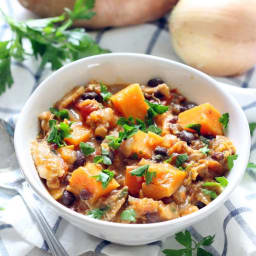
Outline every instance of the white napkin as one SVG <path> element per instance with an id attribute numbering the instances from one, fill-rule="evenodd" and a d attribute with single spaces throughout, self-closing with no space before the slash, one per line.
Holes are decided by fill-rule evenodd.
<path id="1" fill-rule="evenodd" d="M 212 215 L 189 229 L 195 240 L 199 240 L 203 236 L 215 234 L 215 241 L 209 249 L 214 255 L 243 256 L 256 256 L 256 223 L 255 218 L 256 208 L 256 170 L 247 170 L 241 184 L 226 203 Z M 21 198 L 17 195 L 0 189 L 0 206 L 4 207 L 4 211 L 0 211 L 0 256 L 39 256 L 46 255 L 46 247 Z M 134 52 L 151 54 L 179 61 L 172 49 L 170 42 L 166 19 L 164 18 L 154 23 L 124 28 L 105 30 L 91 33 L 103 47 L 108 48 L 115 52 Z M 180 248 L 173 237 L 163 241 L 144 246 L 131 247 L 115 245 L 108 242 L 91 236 L 81 231 L 57 216 L 49 209 L 43 208 L 44 214 L 63 245 L 72 256 L 79 255 L 89 250 L 105 253 L 110 256 L 130 256 L 134 255 L 147 256 L 154 256 L 161 255 L 162 248 Z M 38 83 L 51 73 L 47 67 L 43 70 L 38 70 L 38 63 L 30 59 L 21 64 L 13 63 L 12 70 L 15 82 L 13 87 L 0 97 L 0 118 L 4 118 L 11 123 L 15 121 L 20 110 L 31 93 Z M 16 0 L 1 0 L 1 7 L 6 13 L 19 19 L 25 19 L 34 16 L 21 7 Z M 240 87 L 252 87 L 256 79 L 256 74 L 253 69 L 244 75 L 236 78 L 216 78 L 221 81 Z M 249 121 L 256 121 L 256 98 L 249 100 L 246 96 L 237 94 L 238 101 L 243 106 Z M 5 170 L 0 172 L 0 180 L 9 181 L 17 178 L 18 172 L 12 172 Z M 11 36 L 8 27 L 0 23 L 0 40 L 7 39 Z M 251 160 L 256 162 L 256 134 L 253 140 Z M 7 156 L 0 155 L 0 170 Z M 5 148 L 3 141 L 0 148 Z M 46 207 L 41 202 L 40 207 Z"/>

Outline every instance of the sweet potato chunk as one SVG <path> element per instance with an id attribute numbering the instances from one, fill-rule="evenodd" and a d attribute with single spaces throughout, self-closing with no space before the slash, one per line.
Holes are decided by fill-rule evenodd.
<path id="1" fill-rule="evenodd" d="M 163 137 L 160 136 L 152 132 L 148 132 L 148 139 L 147 143 L 149 146 L 154 148 L 159 145 L 162 145 L 164 141 Z"/>
<path id="2" fill-rule="evenodd" d="M 149 108 L 145 100 L 144 96 L 140 87 L 139 84 L 132 84 L 115 94 L 111 97 L 111 100 L 116 110 L 118 111 L 127 118 L 130 117 L 138 118 L 142 120 L 144 120 L 145 117 L 147 113 L 147 109 Z"/>
<path id="3" fill-rule="evenodd" d="M 60 154 L 63 160 L 68 163 L 71 164 L 76 160 L 76 151 L 74 149 L 74 145 L 70 145 L 68 146 L 60 147 L 58 150 L 58 151 Z"/>
<path id="4" fill-rule="evenodd" d="M 73 192 L 74 194 L 78 195 L 82 189 L 85 189 L 89 191 L 92 195 L 92 201 L 94 201 L 98 199 L 98 198 L 108 194 L 119 186 L 115 179 L 112 179 L 109 183 L 106 188 L 103 187 L 101 182 L 96 180 L 95 176 L 99 174 L 101 172 L 102 168 L 100 165 L 92 163 L 87 163 L 84 167 L 80 167 L 73 172 L 71 177 L 69 181 L 69 190 Z"/>
<path id="5" fill-rule="evenodd" d="M 131 175 L 131 171 L 137 168 L 137 166 L 127 166 L 126 168 L 125 185 L 128 186 L 128 190 L 130 194 L 134 195 L 138 195 L 144 181 L 144 177 L 140 177 Z"/>
<path id="6" fill-rule="evenodd" d="M 220 124 L 219 119 L 221 115 L 211 104 L 207 103 L 205 103 L 185 111 L 179 114 L 178 119 L 178 123 L 185 129 L 191 132 L 195 132 L 195 130 L 186 127 L 189 125 L 194 124 L 200 124 L 201 126 L 200 132 L 204 135 L 222 135 L 223 133 L 222 125 Z"/>
<path id="7" fill-rule="evenodd" d="M 161 163 L 157 164 L 151 164 L 149 167 L 148 172 L 156 172 L 156 176 L 153 178 L 152 183 L 148 185 L 145 183 L 142 184 L 142 191 L 144 196 L 159 200 L 165 197 L 170 197 L 182 184 L 186 176 L 186 172 L 182 171 L 171 165 L 166 163 L 163 164 Z"/>
<path id="8" fill-rule="evenodd" d="M 65 142 L 71 145 L 75 145 L 76 146 L 80 144 L 80 142 L 84 142 L 88 141 L 91 136 L 91 132 L 88 128 L 84 127 L 81 123 L 77 122 L 79 123 L 75 123 L 71 126 L 72 130 L 72 133 L 71 131 L 70 137 L 66 137 L 64 140 L 65 140 Z"/>

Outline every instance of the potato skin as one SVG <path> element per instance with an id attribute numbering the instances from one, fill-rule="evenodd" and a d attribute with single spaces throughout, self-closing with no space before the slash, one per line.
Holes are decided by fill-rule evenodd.
<path id="1" fill-rule="evenodd" d="M 112 26 L 124 26 L 138 24 L 154 20 L 161 17 L 169 11 L 179 0 L 109 0 L 96 0 L 96 4 L 95 8 L 96 16 L 91 19 L 90 21 L 84 20 L 79 21 L 74 24 L 77 26 L 83 26 L 89 28 L 102 28 Z M 75 1 L 76 0 L 19 0 L 20 3 L 26 8 L 32 11 L 38 15 L 42 17 L 48 17 L 60 15 L 65 7 L 67 7 L 71 9 Z"/>

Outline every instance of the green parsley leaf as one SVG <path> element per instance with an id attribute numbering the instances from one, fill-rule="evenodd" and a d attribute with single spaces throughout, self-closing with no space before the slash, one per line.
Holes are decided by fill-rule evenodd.
<path id="1" fill-rule="evenodd" d="M 197 256 L 214 256 L 212 254 L 200 247 L 197 249 Z"/>
<path id="2" fill-rule="evenodd" d="M 95 152 L 95 149 L 92 143 L 86 142 L 88 143 L 81 142 L 79 145 L 80 148 L 82 152 L 85 156 L 88 156 L 94 152 Z"/>
<path id="3" fill-rule="evenodd" d="M 202 184 L 202 186 L 207 187 L 221 187 L 220 183 L 216 182 L 206 182 Z"/>
<path id="4" fill-rule="evenodd" d="M 256 164 L 251 162 L 249 162 L 247 166 L 247 168 L 256 168 Z"/>
<path id="5" fill-rule="evenodd" d="M 180 249 L 176 250 L 172 249 L 166 249 L 162 251 L 166 256 L 184 256 L 187 251 L 186 249 Z"/>
<path id="6" fill-rule="evenodd" d="M 64 145 L 65 145 L 64 138 L 69 137 L 72 130 L 69 125 L 63 122 L 58 125 L 55 123 L 57 123 L 56 120 L 49 120 L 50 131 L 47 139 L 48 143 L 53 143 L 60 147 Z"/>
<path id="7" fill-rule="evenodd" d="M 105 85 L 102 83 L 100 83 L 101 93 L 100 93 L 103 99 L 103 101 L 107 102 L 110 98 L 112 95 L 109 91 L 108 93 L 108 90 L 106 86 L 107 85 Z"/>
<path id="8" fill-rule="evenodd" d="M 210 196 L 211 199 L 216 199 L 217 197 L 217 196 L 216 192 L 206 189 L 201 189 L 204 194 Z"/>
<path id="9" fill-rule="evenodd" d="M 228 169 L 231 170 L 233 168 L 234 164 L 234 160 L 237 160 L 238 156 L 236 153 L 235 155 L 231 155 L 227 157 L 227 159 Z"/>
<path id="10" fill-rule="evenodd" d="M 227 129 L 229 121 L 229 113 L 224 113 L 219 119 L 219 121 L 222 125 L 224 129 Z"/>
<path id="11" fill-rule="evenodd" d="M 149 165 L 144 165 L 142 166 L 141 166 L 135 169 L 130 172 L 132 176 L 139 176 L 139 177 L 143 176 L 148 169 L 149 167 Z"/>
<path id="12" fill-rule="evenodd" d="M 175 235 L 175 240 L 184 246 L 188 248 L 190 248 L 192 245 L 192 239 L 191 235 L 189 231 L 185 230 L 184 232 L 180 232 L 176 234 Z"/>
<path id="13" fill-rule="evenodd" d="M 159 135 L 163 132 L 162 131 L 159 127 L 154 124 L 152 125 L 150 125 L 147 129 L 147 131 L 149 131 Z"/>
<path id="14" fill-rule="evenodd" d="M 97 155 L 99 156 L 95 156 L 93 160 L 93 162 L 98 164 L 102 164 L 102 163 L 106 165 L 111 165 L 112 163 L 111 159 L 107 156 L 103 155 Z"/>
<path id="15" fill-rule="evenodd" d="M 152 181 L 153 178 L 156 177 L 156 172 L 155 171 L 151 172 L 147 171 L 145 175 L 146 184 L 149 185 Z"/>
<path id="16" fill-rule="evenodd" d="M 210 151 L 210 150 L 207 145 L 205 146 L 204 147 L 199 149 L 199 151 L 206 155 L 208 155 Z"/>
<path id="17" fill-rule="evenodd" d="M 188 156 L 187 153 L 183 153 L 185 154 L 181 154 L 176 157 L 176 167 L 182 167 L 183 163 L 184 163 L 188 160 Z"/>
<path id="18" fill-rule="evenodd" d="M 126 209 L 128 210 L 124 210 L 121 214 L 121 216 L 120 214 L 122 220 L 124 220 L 132 222 L 136 222 L 136 213 L 134 209 Z"/>
<path id="19" fill-rule="evenodd" d="M 217 177 L 215 178 L 218 183 L 224 188 L 225 187 L 227 187 L 228 183 L 228 179 L 227 181 L 226 177 L 222 176 L 223 177 Z"/>
<path id="20" fill-rule="evenodd" d="M 256 128 L 256 122 L 251 122 L 253 123 L 249 123 L 250 133 L 252 137 L 253 135 L 253 134 Z"/>
<path id="21" fill-rule="evenodd" d="M 120 147 L 122 140 L 120 140 L 120 137 L 111 136 L 110 134 L 110 136 L 106 136 L 107 142 L 108 140 L 108 145 L 112 148 L 116 150 L 117 149 Z"/>
<path id="22" fill-rule="evenodd" d="M 108 186 L 109 182 L 113 179 L 114 175 L 114 172 L 111 171 L 107 169 L 103 170 L 101 170 L 103 171 L 99 174 L 92 177 L 96 178 L 96 180 L 101 182 L 102 183 L 102 187 L 105 188 Z"/>
<path id="23" fill-rule="evenodd" d="M 59 110 L 55 108 L 50 108 L 50 112 L 56 116 L 58 118 L 62 120 L 67 119 L 69 119 L 69 113 L 67 109 L 63 109 Z"/>
<path id="24" fill-rule="evenodd" d="M 201 126 L 201 124 L 189 124 L 185 127 L 188 128 L 189 128 L 195 131 L 199 134 L 200 134 Z"/>
<path id="25" fill-rule="evenodd" d="M 169 110 L 169 107 L 164 105 L 153 103 L 152 103 L 147 100 L 146 101 L 146 102 L 151 109 L 153 110 L 154 116 L 165 113 L 166 112 Z"/>
<path id="26" fill-rule="evenodd" d="M 96 208 L 88 211 L 88 212 L 87 216 L 90 217 L 97 219 L 101 219 L 106 212 L 107 211 L 111 208 L 107 206 L 103 208 Z"/>
<path id="27" fill-rule="evenodd" d="M 214 241 L 215 235 L 211 236 L 211 235 L 204 237 L 199 243 L 202 245 L 206 246 L 210 246 Z"/>

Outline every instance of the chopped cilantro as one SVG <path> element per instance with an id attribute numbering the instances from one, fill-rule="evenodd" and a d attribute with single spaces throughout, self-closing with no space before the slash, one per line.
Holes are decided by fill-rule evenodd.
<path id="1" fill-rule="evenodd" d="M 92 143 L 86 142 L 88 143 L 81 142 L 79 146 L 82 152 L 85 156 L 88 156 L 94 152 L 95 152 L 95 148 L 94 148 Z"/>
<path id="2" fill-rule="evenodd" d="M 96 208 L 88 211 L 88 212 L 87 216 L 90 217 L 97 219 L 101 219 L 105 213 L 105 212 L 109 210 L 109 207 L 107 206 L 103 208 Z"/>
<path id="3" fill-rule="evenodd" d="M 216 199 L 217 197 L 217 196 L 216 192 L 215 192 L 211 190 L 205 189 L 201 189 L 204 194 L 210 196 L 211 199 Z"/>
<path id="4" fill-rule="evenodd" d="M 216 180 L 223 188 L 227 186 L 228 184 L 228 179 L 227 181 L 226 177 L 222 176 L 223 177 L 217 177 L 215 178 Z"/>
<path id="5" fill-rule="evenodd" d="M 114 172 L 111 171 L 107 169 L 103 170 L 101 170 L 103 171 L 99 174 L 92 177 L 96 178 L 96 180 L 101 182 L 102 183 L 102 187 L 105 188 L 108 186 L 109 182 L 113 179 L 114 175 Z"/>
<path id="6" fill-rule="evenodd" d="M 182 167 L 183 163 L 187 161 L 188 160 L 188 156 L 187 153 L 183 153 L 185 154 L 181 154 L 176 157 L 176 167 Z"/>
<path id="7" fill-rule="evenodd" d="M 120 137 L 111 136 L 110 134 L 110 136 L 106 136 L 107 142 L 108 140 L 108 144 L 111 148 L 115 149 L 118 149 L 120 147 L 122 140 L 121 141 Z"/>
<path id="8" fill-rule="evenodd" d="M 222 125 L 224 129 L 227 129 L 229 121 L 229 113 L 224 113 L 219 119 L 219 121 Z"/>
<path id="9" fill-rule="evenodd" d="M 69 113 L 67 109 L 63 109 L 59 110 L 55 108 L 50 108 L 50 112 L 56 116 L 58 118 L 62 120 L 67 119 L 69 119 Z"/>
<path id="10" fill-rule="evenodd" d="M 108 93 L 108 90 L 106 86 L 107 85 L 105 85 L 102 83 L 100 83 L 101 92 L 100 95 L 102 96 L 103 100 L 103 101 L 107 102 L 110 98 L 112 95 L 109 91 Z"/>
<path id="11" fill-rule="evenodd" d="M 206 155 L 208 155 L 210 150 L 207 145 L 205 146 L 204 147 L 199 149 L 199 151 Z"/>
<path id="12" fill-rule="evenodd" d="M 121 214 L 121 219 L 124 220 L 132 222 L 136 222 L 136 213 L 134 209 L 126 209 L 128 210 L 124 210 Z"/>
<path id="13" fill-rule="evenodd" d="M 201 126 L 201 124 L 189 124 L 185 127 L 188 128 L 189 128 L 195 131 L 199 134 L 200 134 Z"/>
<path id="14" fill-rule="evenodd" d="M 256 128 L 256 122 L 251 122 L 253 123 L 249 123 L 250 133 L 252 137 L 253 135 L 253 134 Z"/>
<path id="15" fill-rule="evenodd" d="M 146 101 L 147 105 L 148 103 L 149 109 L 152 109 L 153 116 L 155 116 L 161 114 L 162 114 L 168 111 L 169 107 L 164 105 L 153 103 L 152 103 L 147 100 Z"/>
<path id="16" fill-rule="evenodd" d="M 149 185 L 152 181 L 155 176 L 156 178 L 156 172 L 155 171 L 151 172 L 147 171 L 145 175 L 146 184 Z"/>
<path id="17" fill-rule="evenodd" d="M 234 159 L 235 161 L 238 157 L 238 156 L 236 153 L 235 155 L 231 155 L 227 157 L 227 159 L 228 169 L 231 170 L 233 168 L 234 164 Z"/>
<path id="18" fill-rule="evenodd" d="M 58 122 L 55 120 L 49 120 L 50 131 L 48 136 L 47 141 L 50 143 L 54 143 L 59 147 L 65 145 L 64 138 L 69 137 L 72 130 L 69 125 L 63 122 L 58 125 L 56 123 Z"/>
<path id="19" fill-rule="evenodd" d="M 93 160 L 93 162 L 98 164 L 102 164 L 102 163 L 106 165 L 111 165 L 112 163 L 111 159 L 107 156 L 103 155 L 97 155 L 99 156 L 95 156 Z"/>
<path id="20" fill-rule="evenodd" d="M 149 131 L 159 135 L 163 132 L 162 131 L 159 127 L 154 124 L 152 125 L 150 125 L 147 129 L 147 131 Z"/>
<path id="21" fill-rule="evenodd" d="M 194 252 L 198 253 L 195 255 L 200 256 L 213 256 L 212 254 L 200 247 L 203 245 L 204 246 L 209 246 L 213 243 L 215 236 L 208 236 L 204 237 L 198 242 L 192 239 L 192 237 L 189 231 L 185 230 L 184 232 L 180 232 L 175 234 L 175 238 L 177 242 L 184 246 L 186 248 L 180 249 L 166 249 L 162 251 L 166 256 L 190 256 L 194 255 L 193 252 Z"/>
<path id="22" fill-rule="evenodd" d="M 148 169 L 149 167 L 149 165 L 144 165 L 142 166 L 141 166 L 135 169 L 130 172 L 132 176 L 143 176 Z"/>

